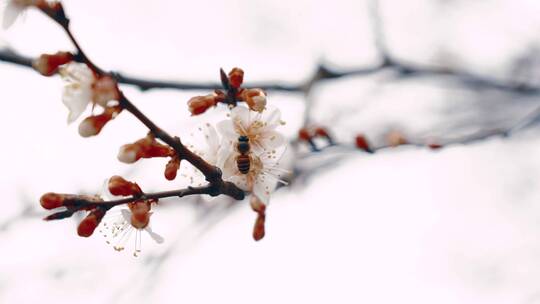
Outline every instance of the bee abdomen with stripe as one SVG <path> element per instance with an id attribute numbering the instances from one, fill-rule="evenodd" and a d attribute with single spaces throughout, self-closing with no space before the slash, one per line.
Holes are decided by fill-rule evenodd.
<path id="1" fill-rule="evenodd" d="M 238 155 L 236 159 L 237 165 L 238 170 L 243 174 L 247 174 L 249 172 L 250 168 L 250 164 L 251 160 L 249 155 L 250 149 L 249 138 L 246 136 L 239 136 L 237 145 L 237 149 L 240 154 L 241 155 Z"/>

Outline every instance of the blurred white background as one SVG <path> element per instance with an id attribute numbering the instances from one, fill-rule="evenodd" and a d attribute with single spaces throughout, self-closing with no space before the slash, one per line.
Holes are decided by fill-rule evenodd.
<path id="1" fill-rule="evenodd" d="M 77 134 L 77 124 L 66 126 L 67 111 L 61 101 L 61 79 L 45 78 L 25 68 L 1 62 L 2 137 L 0 187 L 2 197 L 0 217 L 0 303 L 462 303 L 540 303 L 540 158 L 540 133 L 536 125 L 506 138 L 495 137 L 465 145 L 454 145 L 438 151 L 409 147 L 382 150 L 374 155 L 334 149 L 296 161 L 303 174 L 289 188 L 281 188 L 272 199 L 267 218 L 266 238 L 254 243 L 251 232 L 255 216 L 246 201 L 231 204 L 218 199 L 194 204 L 193 200 L 166 200 L 154 211 L 153 228 L 167 239 L 161 246 L 143 238 L 143 255 L 135 259 L 130 252 L 117 253 L 97 234 L 86 240 L 75 235 L 78 218 L 46 223 L 38 203 L 40 195 L 48 191 L 98 193 L 104 180 L 117 173 L 138 182 L 146 190 L 178 189 L 183 181 L 168 182 L 161 177 L 165 160 L 146 160 L 129 167 L 116 161 L 118 146 L 144 136 L 146 129 L 124 112 L 95 138 L 83 139 Z M 101 67 L 141 77 L 193 81 L 218 81 L 218 68 L 243 67 L 246 81 L 271 81 L 296 84 L 309 79 L 320 61 L 337 70 L 376 66 L 381 59 L 376 46 L 369 1 L 270 1 L 266 0 L 192 1 L 65 0 L 65 8 L 72 21 L 72 28 L 88 55 Z M 388 130 L 398 129 L 412 137 L 430 138 L 459 136 L 488 128 L 509 127 L 540 105 L 540 95 L 466 86 L 451 76 L 415 75 L 404 76 L 389 68 L 379 72 L 318 83 L 309 94 L 311 121 L 328 126 L 338 140 L 349 144 L 360 131 L 379 144 Z M 448 67 L 506 83 L 521 80 L 536 86 L 539 67 L 528 63 L 525 76 L 515 68 L 520 58 L 539 59 L 540 7 L 539 1 L 387 0 L 378 4 L 387 52 L 395 58 L 423 66 Z M 185 135 L 202 122 L 223 117 L 223 109 L 191 119 L 185 103 L 191 96 L 207 92 L 164 90 L 139 91 L 128 85 L 122 89 L 146 114 L 171 133 Z M 61 29 L 37 11 L 32 11 L 0 36 L 4 45 L 31 57 L 72 48 Z M 302 123 L 306 102 L 302 94 L 269 92 L 269 103 L 281 108 L 287 124 L 283 129 L 292 141 Z"/>

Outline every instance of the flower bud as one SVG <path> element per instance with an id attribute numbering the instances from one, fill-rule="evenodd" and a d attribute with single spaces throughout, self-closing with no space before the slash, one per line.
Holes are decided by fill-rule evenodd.
<path id="1" fill-rule="evenodd" d="M 41 74 L 45 76 L 50 76 L 56 74 L 58 70 L 59 66 L 69 63 L 73 60 L 73 55 L 68 52 L 58 52 L 55 54 L 43 54 L 37 58 L 32 62 L 32 67 Z"/>
<path id="2" fill-rule="evenodd" d="M 173 180 L 175 179 L 177 175 L 177 171 L 179 170 L 180 166 L 180 160 L 175 154 L 175 156 L 171 158 L 169 162 L 167 163 L 164 174 L 166 179 L 169 180 Z"/>
<path id="3" fill-rule="evenodd" d="M 50 192 L 41 196 L 40 201 L 41 206 L 45 209 L 49 209 L 48 210 L 57 208 L 63 206 L 67 195 L 55 193 Z"/>
<path id="4" fill-rule="evenodd" d="M 324 137 L 329 137 L 329 135 L 326 129 L 321 127 L 317 127 L 314 131 L 314 132 L 317 136 Z"/>
<path id="5" fill-rule="evenodd" d="M 386 138 L 388 142 L 392 147 L 396 147 L 402 145 L 407 144 L 408 142 L 404 135 L 401 132 L 397 131 L 390 131 L 386 136 Z"/>
<path id="6" fill-rule="evenodd" d="M 369 144 L 367 140 L 364 135 L 360 134 L 356 136 L 355 140 L 355 144 L 357 148 L 365 151 L 370 153 L 374 152 L 371 149 Z"/>
<path id="7" fill-rule="evenodd" d="M 250 109 L 257 112 L 261 112 L 265 109 L 266 105 L 266 96 L 265 92 L 261 89 L 244 89 L 240 94 L 240 99 L 246 102 L 246 103 Z"/>
<path id="8" fill-rule="evenodd" d="M 127 144 L 120 147 L 119 152 L 117 156 L 117 159 L 121 162 L 128 164 L 134 163 L 142 157 L 139 154 L 140 149 L 137 145 L 131 144 Z"/>
<path id="9" fill-rule="evenodd" d="M 265 214 L 263 213 L 258 213 L 257 218 L 255 222 L 252 235 L 255 241 L 258 241 L 265 237 Z"/>
<path id="10" fill-rule="evenodd" d="M 443 148 L 443 145 L 439 143 L 435 142 L 431 142 L 427 145 L 430 149 L 435 150 L 437 150 Z"/>
<path id="11" fill-rule="evenodd" d="M 91 211 L 79 224 L 77 230 L 78 235 L 82 237 L 87 237 L 91 236 L 103 218 L 106 212 L 106 211 L 101 208 L 96 208 Z"/>
<path id="12" fill-rule="evenodd" d="M 108 76 L 104 76 L 99 78 L 93 83 L 92 90 L 93 94 L 92 99 L 95 103 L 101 105 L 102 107 L 106 107 L 109 101 L 118 101 L 120 98 L 120 93 L 118 89 L 116 81 L 112 77 Z"/>
<path id="13" fill-rule="evenodd" d="M 306 141 L 310 141 L 312 138 L 311 132 L 306 128 L 301 128 L 298 132 L 298 138 L 301 140 Z"/>
<path id="14" fill-rule="evenodd" d="M 112 195 L 119 196 L 125 196 L 138 195 L 142 193 L 141 189 L 137 184 L 126 180 L 120 176 L 115 175 L 110 178 L 108 182 L 108 188 Z"/>
<path id="15" fill-rule="evenodd" d="M 142 158 L 167 157 L 171 157 L 175 155 L 174 149 L 169 146 L 160 143 L 151 135 L 147 136 L 131 144 L 124 145 L 120 148 L 119 153 L 117 157 L 120 161 L 128 164 L 133 163 Z"/>
<path id="16" fill-rule="evenodd" d="M 198 115 L 203 113 L 211 107 L 216 105 L 217 103 L 216 95 L 212 94 L 209 94 L 205 96 L 196 96 L 192 98 L 188 101 L 188 106 L 189 110 L 192 115 Z"/>
<path id="17" fill-rule="evenodd" d="M 107 109 L 102 113 L 103 114 L 88 117 L 81 122 L 78 129 L 80 136 L 85 137 L 90 137 L 99 134 L 102 129 L 109 121 L 113 119 L 114 113 Z"/>
<path id="18" fill-rule="evenodd" d="M 228 75 L 229 81 L 230 86 L 237 89 L 242 85 L 244 75 L 244 71 L 242 69 L 235 67 L 230 71 Z"/>
<path id="19" fill-rule="evenodd" d="M 142 157 L 145 158 L 163 157 L 167 157 L 175 155 L 174 149 L 166 145 L 161 144 L 154 139 L 152 139 L 152 141 L 146 145 L 142 146 Z"/>

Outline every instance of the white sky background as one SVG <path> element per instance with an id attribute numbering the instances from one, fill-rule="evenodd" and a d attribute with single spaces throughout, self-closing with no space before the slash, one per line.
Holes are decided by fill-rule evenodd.
<path id="1" fill-rule="evenodd" d="M 66 126 L 67 111 L 61 102 L 61 81 L 57 78 L 44 78 L 24 68 L 0 63 L 1 98 L 3 102 L 0 189 L 3 196 L 0 218 L 0 303 L 214 303 L 218 302 L 253 303 L 540 303 L 540 189 L 540 137 L 536 127 L 507 139 L 496 138 L 465 146 L 454 146 L 436 152 L 406 147 L 370 155 L 333 150 L 298 164 L 308 169 L 328 159 L 340 158 L 305 181 L 276 192 L 268 212 L 266 238 L 259 243 L 250 239 L 254 215 L 245 201 L 237 204 L 223 219 L 218 212 L 205 215 L 188 203 L 169 201 L 156 210 L 153 227 L 167 239 L 161 246 L 143 239 L 143 257 L 133 258 L 129 252 L 117 253 L 105 244 L 99 234 L 89 239 L 77 238 L 75 219 L 46 223 L 39 219 L 48 214 L 37 207 L 40 194 L 50 191 L 96 193 L 105 178 L 120 173 L 137 181 L 144 189 L 161 190 L 179 188 L 181 181 L 169 182 L 162 179 L 163 160 L 145 160 L 134 167 L 118 163 L 116 155 L 119 146 L 144 136 L 146 129 L 124 112 L 96 138 L 82 139 L 77 132 L 77 125 Z M 311 74 L 321 59 L 338 69 L 373 65 L 378 60 L 365 1 L 239 1 L 139 1 L 73 0 L 64 2 L 75 34 L 90 57 L 102 67 L 144 77 L 196 81 L 218 81 L 218 67 L 242 66 L 249 81 L 301 82 Z M 485 127 L 507 126 L 539 104 L 538 98 L 493 91 L 469 91 L 448 78 L 393 78 L 392 72 L 384 71 L 372 75 L 325 82 L 313 89 L 313 120 L 328 126 L 340 141 L 351 141 L 356 132 L 364 132 L 377 143 L 385 132 L 396 127 L 412 136 L 430 137 L 466 134 Z M 540 41 L 540 1 L 388 1 L 380 4 L 389 51 L 397 58 L 422 64 L 445 65 L 508 81 L 513 61 Z M 155 90 L 143 93 L 126 86 L 125 93 L 150 117 L 171 133 L 186 135 L 199 123 L 225 116 L 221 110 L 194 119 L 189 117 L 185 102 L 198 92 Z M 5 43 L 20 52 L 32 56 L 71 47 L 60 28 L 33 10 L 23 20 L 1 36 Z M 287 124 L 283 131 L 292 138 L 301 122 L 304 101 L 301 95 L 270 93 L 269 102 L 281 108 Z"/>

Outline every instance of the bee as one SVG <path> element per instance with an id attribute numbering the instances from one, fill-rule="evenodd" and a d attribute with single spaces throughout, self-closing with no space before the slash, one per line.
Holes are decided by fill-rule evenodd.
<path id="1" fill-rule="evenodd" d="M 247 174 L 250 170 L 251 161 L 250 152 L 250 147 L 249 138 L 246 136 L 241 135 L 243 136 L 239 136 L 237 145 L 236 147 L 239 154 L 236 158 L 237 167 L 239 171 L 243 174 Z"/>

